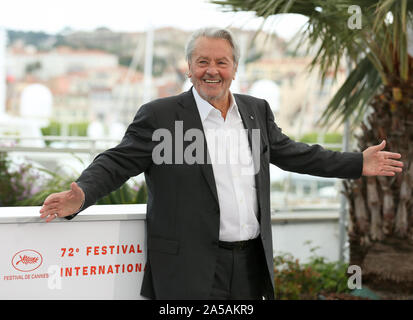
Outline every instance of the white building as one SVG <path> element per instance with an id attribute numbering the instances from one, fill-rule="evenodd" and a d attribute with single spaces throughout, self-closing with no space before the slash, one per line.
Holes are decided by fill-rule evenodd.
<path id="1" fill-rule="evenodd" d="M 7 63 L 6 67 L 10 74 L 17 79 L 23 78 L 26 73 L 28 67 L 38 67 L 35 71 L 36 76 L 44 80 L 71 72 L 83 71 L 87 69 L 114 67 L 118 67 L 118 59 L 116 55 L 97 50 L 75 50 L 64 47 L 60 47 L 48 52 L 37 52 L 34 48 L 24 49 L 12 48 L 8 49 L 6 59 Z"/>

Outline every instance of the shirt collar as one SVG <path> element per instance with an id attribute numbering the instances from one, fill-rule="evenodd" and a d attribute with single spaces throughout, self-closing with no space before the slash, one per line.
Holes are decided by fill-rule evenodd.
<path id="1" fill-rule="evenodd" d="M 211 111 L 212 110 L 216 109 L 207 101 L 201 97 L 195 88 L 196 87 L 192 87 L 192 90 L 195 100 L 201 119 L 203 123 L 208 116 Z M 231 102 L 230 109 L 229 107 L 228 113 L 230 113 L 234 111 L 238 114 L 238 108 L 234 97 L 232 93 L 230 91 Z"/>

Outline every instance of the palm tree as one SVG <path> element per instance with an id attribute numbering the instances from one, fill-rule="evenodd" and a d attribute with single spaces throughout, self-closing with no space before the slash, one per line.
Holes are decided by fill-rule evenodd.
<path id="1" fill-rule="evenodd" d="M 267 18 L 277 14 L 290 13 L 301 14 L 309 19 L 303 30 L 302 36 L 316 53 L 310 67 L 318 66 L 322 81 L 333 71 L 334 77 L 343 61 L 348 60 L 351 70 L 346 80 L 331 100 L 321 118 L 321 123 L 326 126 L 349 120 L 358 132 L 356 137 L 360 150 L 379 143 L 384 139 L 387 141 L 387 149 L 401 153 L 404 164 L 404 172 L 393 177 L 364 177 L 358 180 L 344 182 L 345 190 L 349 205 L 349 218 L 348 232 L 350 247 L 350 264 L 362 266 L 363 283 L 377 290 L 389 289 L 394 292 L 413 293 L 413 203 L 412 198 L 413 166 L 411 162 L 413 154 L 413 58 L 408 52 L 408 29 L 413 20 L 413 1 L 402 0 L 227 0 L 213 2 L 233 11 L 253 11 L 257 16 Z M 356 15 L 357 10 L 361 11 L 361 16 Z"/>

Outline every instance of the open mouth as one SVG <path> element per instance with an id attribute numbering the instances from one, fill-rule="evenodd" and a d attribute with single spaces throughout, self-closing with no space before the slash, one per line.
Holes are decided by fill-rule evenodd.
<path id="1" fill-rule="evenodd" d="M 218 79 L 215 80 L 211 79 L 204 79 L 203 81 L 206 83 L 210 83 L 212 84 L 219 83 L 222 81 Z"/>

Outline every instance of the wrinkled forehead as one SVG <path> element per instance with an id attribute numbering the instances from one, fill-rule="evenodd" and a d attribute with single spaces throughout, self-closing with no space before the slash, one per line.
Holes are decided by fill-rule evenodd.
<path id="1" fill-rule="evenodd" d="M 196 40 L 194 45 L 194 49 L 192 53 L 191 60 L 194 61 L 202 57 L 203 58 L 218 60 L 222 60 L 223 59 L 228 60 L 234 62 L 234 56 L 233 49 L 229 41 L 225 39 L 221 38 L 200 37 Z"/>

